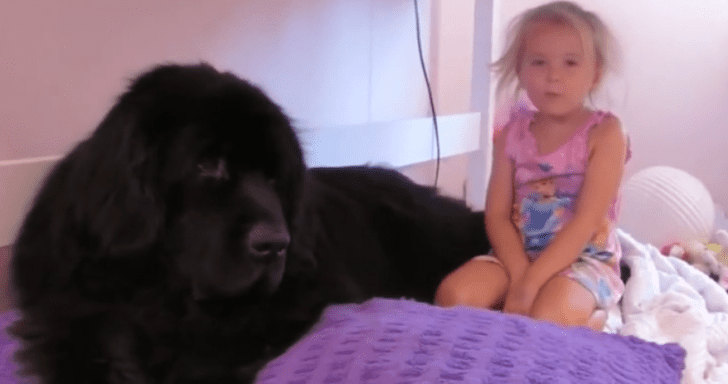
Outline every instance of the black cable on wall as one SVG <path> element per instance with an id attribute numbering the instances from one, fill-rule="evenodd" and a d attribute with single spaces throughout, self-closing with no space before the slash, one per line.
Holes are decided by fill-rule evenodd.
<path id="1" fill-rule="evenodd" d="M 438 124 L 432 92 L 426 69 L 421 40 L 418 0 L 414 0 L 415 11 L 416 31 L 419 55 L 422 70 L 425 81 L 427 87 L 433 123 L 436 142 L 436 148 L 437 152 L 436 159 L 436 166 L 434 182 L 434 187 L 437 187 L 439 175 L 440 163 L 440 148 Z"/>

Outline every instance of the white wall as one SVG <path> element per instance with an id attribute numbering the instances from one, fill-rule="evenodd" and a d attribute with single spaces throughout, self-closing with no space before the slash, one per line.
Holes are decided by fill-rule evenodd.
<path id="1" fill-rule="evenodd" d="M 579 0 L 581 5 L 600 14 L 613 29 L 622 47 L 624 66 L 622 76 L 606 84 L 611 101 L 602 100 L 602 107 L 614 111 L 621 119 L 632 139 L 633 158 L 627 169 L 627 177 L 646 167 L 656 165 L 668 165 L 686 170 L 703 181 L 712 193 L 714 200 L 728 208 L 728 45 L 728 0 Z M 541 0 L 495 0 L 494 27 L 495 58 L 501 53 L 504 26 L 511 18 L 525 9 L 546 2 Z"/>
<path id="2" fill-rule="evenodd" d="M 414 0 L 212 0 L 203 2 L 183 1 L 109 0 L 105 1 L 85 0 L 44 1 L 2 0 L 0 4 L 1 89 L 3 97 L 0 107 L 0 161 L 63 154 L 93 129 L 130 79 L 153 64 L 165 61 L 194 62 L 204 60 L 256 82 L 291 115 L 304 136 L 304 145 L 311 158 L 324 159 L 346 155 L 346 150 L 322 155 L 326 148 L 317 145 L 316 136 L 332 128 L 355 127 L 366 132 L 366 125 L 405 121 L 430 116 L 430 107 L 417 49 Z M 471 94 L 474 0 L 419 0 L 423 50 L 437 104 L 437 114 L 458 114 L 472 111 Z M 431 125 L 421 126 L 422 137 L 399 139 L 404 152 L 417 141 L 431 143 Z M 448 128 L 440 134 L 461 141 L 472 136 L 472 130 L 461 133 L 458 127 Z M 431 183 L 433 172 L 414 172 L 419 182 Z M 470 177 L 459 168 L 445 169 L 440 172 L 456 172 L 459 180 Z M 477 138 L 474 144 L 454 151 L 461 154 L 478 148 Z M 468 168 L 481 167 L 477 175 L 483 175 L 482 166 L 464 158 Z M 382 162 L 375 144 L 370 159 Z M 420 168 L 431 167 L 431 162 L 420 164 Z"/>
<path id="3" fill-rule="evenodd" d="M 364 1 L 328 0 L 286 1 L 252 0 L 216 0 L 207 2 L 126 0 L 98 1 L 89 0 L 47 1 L 6 0 L 0 3 L 1 46 L 4 66 L 0 78 L 4 99 L 0 106 L 3 123 L 0 160 L 61 153 L 94 127 L 126 83 L 126 79 L 156 63 L 164 61 L 208 61 L 222 69 L 228 69 L 261 85 L 304 128 L 354 124 L 425 116 L 428 109 L 414 38 L 414 10 L 411 1 L 368 0 Z M 425 44 L 429 39 L 429 1 L 422 1 Z"/>

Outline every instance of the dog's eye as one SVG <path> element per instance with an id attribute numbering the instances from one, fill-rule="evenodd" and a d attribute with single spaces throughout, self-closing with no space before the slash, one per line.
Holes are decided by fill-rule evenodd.
<path id="1" fill-rule="evenodd" d="M 198 164 L 199 174 L 202 178 L 209 178 L 229 180 L 229 174 L 228 169 L 226 162 L 222 159 L 218 159 L 215 161 L 211 161 L 205 162 Z"/>

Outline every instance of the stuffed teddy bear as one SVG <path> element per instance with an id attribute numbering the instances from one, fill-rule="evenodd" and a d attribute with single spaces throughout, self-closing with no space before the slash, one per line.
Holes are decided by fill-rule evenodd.
<path id="1" fill-rule="evenodd" d="M 716 245 L 720 246 L 713 249 L 716 253 L 716 259 L 722 264 L 728 268 L 728 230 L 721 229 L 714 232 L 709 245 Z"/>
<path id="2" fill-rule="evenodd" d="M 684 244 L 672 244 L 663 248 L 662 253 L 666 255 L 679 258 L 687 262 L 719 283 L 724 288 L 728 290 L 728 231 L 724 230 L 717 230 L 711 238 L 710 243 L 706 244 L 699 241 L 691 241 Z"/>

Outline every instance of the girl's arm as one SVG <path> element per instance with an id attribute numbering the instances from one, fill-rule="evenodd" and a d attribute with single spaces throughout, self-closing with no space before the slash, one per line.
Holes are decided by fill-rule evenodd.
<path id="1" fill-rule="evenodd" d="M 603 123 L 592 129 L 590 140 L 590 150 L 584 179 L 572 218 L 557 234 L 551 243 L 531 265 L 525 278 L 533 282 L 536 286 L 540 287 L 553 276 L 569 266 L 578 258 L 586 244 L 601 227 L 610 207 L 616 198 L 623 175 L 627 144 L 626 136 L 618 119 L 610 116 Z"/>
<path id="2" fill-rule="evenodd" d="M 514 169 L 511 159 L 505 154 L 506 133 L 510 127 L 506 126 L 494 139 L 493 165 L 486 198 L 485 218 L 487 234 L 495 254 L 504 265 L 509 274 L 512 283 L 520 280 L 528 267 L 529 262 L 525 254 L 521 237 L 512 220 L 514 187 L 513 182 Z"/>

